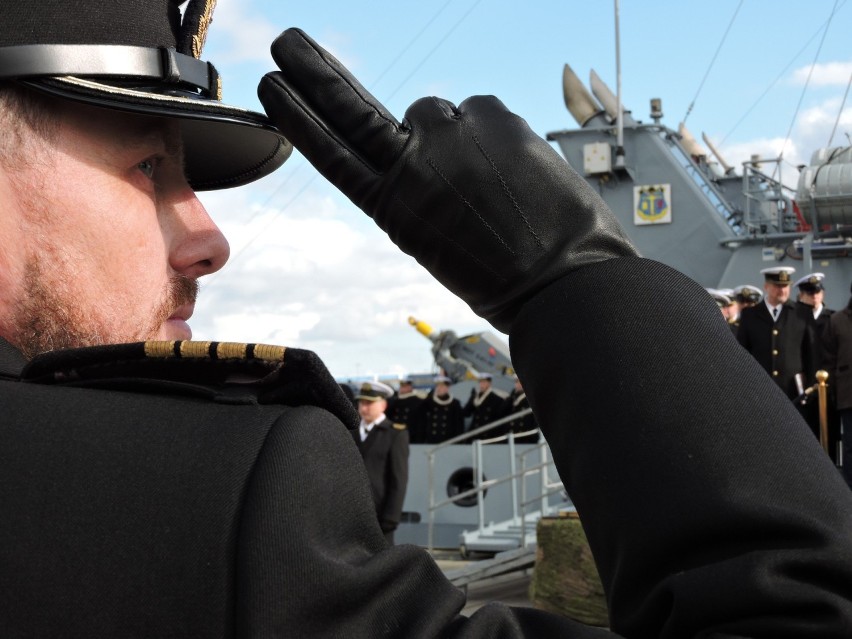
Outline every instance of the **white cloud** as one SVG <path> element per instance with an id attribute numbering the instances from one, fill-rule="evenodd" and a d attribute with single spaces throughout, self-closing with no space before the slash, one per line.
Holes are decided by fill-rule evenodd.
<path id="1" fill-rule="evenodd" d="M 839 61 L 813 65 L 813 69 L 811 72 L 811 65 L 797 69 L 792 73 L 792 81 L 796 84 L 803 85 L 807 82 L 809 86 L 822 87 L 831 87 L 846 86 L 849 82 L 852 75 L 852 61 L 839 62 Z"/>
<path id="2" fill-rule="evenodd" d="M 832 98 L 815 104 L 800 111 L 791 132 L 790 139 L 786 141 L 782 136 L 767 138 L 759 138 L 727 144 L 720 149 L 720 153 L 727 163 L 741 170 L 742 162 L 749 160 L 755 154 L 764 159 L 775 159 L 783 151 L 782 180 L 789 186 L 794 187 L 798 178 L 798 173 L 794 167 L 809 164 L 812 154 L 817 150 L 828 146 L 832 130 L 837 126 L 831 146 L 846 146 L 851 143 L 846 134 L 852 134 L 852 105 L 847 103 L 838 122 L 838 114 L 841 104 L 841 98 Z M 773 168 L 768 163 L 764 168 L 769 167 L 768 173 L 772 174 Z"/>
<path id="3" fill-rule="evenodd" d="M 253 3 L 244 0 L 218 0 L 210 32 L 210 39 L 218 48 L 215 58 L 216 67 L 223 68 L 230 64 L 260 62 L 266 68 L 271 65 L 270 45 L 287 26 L 264 16 L 271 12 L 267 9 L 254 8 Z M 317 36 L 324 48 L 334 55 L 346 66 L 354 71 L 359 68 L 359 58 L 349 53 L 351 38 L 341 31 L 328 30 Z"/>
<path id="4" fill-rule="evenodd" d="M 210 32 L 222 49 L 216 56 L 216 66 L 223 66 L 230 63 L 251 62 L 262 62 L 268 66 L 271 60 L 269 49 L 270 44 L 281 32 L 281 27 L 263 17 L 260 12 L 252 11 L 248 4 L 240 0 L 218 0 Z"/>
<path id="5" fill-rule="evenodd" d="M 260 192 L 269 191 L 272 181 L 267 177 L 257 189 L 237 189 L 201 194 L 203 202 L 232 244 L 232 259 L 223 270 L 204 281 L 192 325 L 197 339 L 275 343 L 317 351 L 336 376 L 431 370 L 430 343 L 407 323 L 409 315 L 428 322 L 437 330 L 453 330 L 461 335 L 490 329 L 484 321 L 474 315 L 466 305 L 435 281 L 422 267 L 395 247 L 374 223 L 347 202 L 330 195 L 330 187 L 319 181 L 303 192 L 297 183 L 281 189 L 266 205 L 251 204 Z M 282 209 L 274 204 L 293 201 Z"/>

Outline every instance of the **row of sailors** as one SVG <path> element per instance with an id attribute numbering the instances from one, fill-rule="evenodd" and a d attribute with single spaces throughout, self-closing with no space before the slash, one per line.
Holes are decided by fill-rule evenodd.
<path id="1" fill-rule="evenodd" d="M 529 407 L 521 382 L 516 377 L 513 390 L 507 395 L 492 387 L 492 375 L 485 373 L 478 376 L 478 388 L 473 389 L 469 398 L 465 404 L 453 396 L 450 387 L 452 380 L 440 374 L 433 381 L 435 386 L 427 393 L 416 391 L 410 378 L 401 380 L 398 393 L 390 399 L 386 415 L 393 423 L 407 425 L 411 443 L 439 443 L 500 419 L 517 413 Z M 531 413 L 521 417 L 516 417 L 482 435 L 489 438 L 510 433 L 526 433 L 538 428 Z M 537 442 L 540 434 L 535 433 L 514 439 L 519 443 Z"/>
<path id="2" fill-rule="evenodd" d="M 741 345 L 751 354 L 795 404 L 815 435 L 819 438 L 819 407 L 815 400 L 805 401 L 804 391 L 816 383 L 816 371 L 822 369 L 829 371 L 829 453 L 838 466 L 845 457 L 844 472 L 847 482 L 852 485 L 852 399 L 847 398 L 842 380 L 837 379 L 837 373 L 848 369 L 852 362 L 839 361 L 837 333 L 843 330 L 846 323 L 852 324 L 852 307 L 832 318 L 836 312 L 824 306 L 825 276 L 821 273 L 810 273 L 793 282 L 794 267 L 781 266 L 763 269 L 764 283 L 763 291 L 754 286 L 744 285 L 730 290 L 708 289 Z M 843 420 L 850 422 L 841 435 L 841 415 L 849 413 Z M 792 286 L 798 290 L 796 303 L 789 299 Z"/>

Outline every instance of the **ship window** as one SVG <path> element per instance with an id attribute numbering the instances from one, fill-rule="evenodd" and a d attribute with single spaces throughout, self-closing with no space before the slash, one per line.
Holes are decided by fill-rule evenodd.
<path id="1" fill-rule="evenodd" d="M 463 467 L 455 471 L 450 477 L 447 483 L 447 496 L 451 498 L 474 488 L 474 472 L 472 467 Z M 472 494 L 454 502 L 458 506 L 465 507 L 472 507 L 478 504 L 478 495 Z M 483 497 L 487 495 L 487 488 L 483 493 Z M 483 476 L 483 481 L 487 480 Z"/>

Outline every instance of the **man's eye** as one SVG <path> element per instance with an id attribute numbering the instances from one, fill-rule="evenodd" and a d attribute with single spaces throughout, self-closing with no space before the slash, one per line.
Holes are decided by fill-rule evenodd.
<path id="1" fill-rule="evenodd" d="M 151 159 L 140 161 L 140 163 L 136 167 L 145 174 L 149 179 L 153 179 L 155 171 L 155 162 Z"/>

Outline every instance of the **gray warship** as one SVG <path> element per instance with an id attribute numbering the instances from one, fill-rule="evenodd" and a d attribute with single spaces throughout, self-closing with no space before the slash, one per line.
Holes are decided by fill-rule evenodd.
<path id="1" fill-rule="evenodd" d="M 547 140 L 555 142 L 570 165 L 585 178 L 611 208 L 641 254 L 679 270 L 707 288 L 730 289 L 743 284 L 762 284 L 760 270 L 782 265 L 796 268 L 796 278 L 816 271 L 825 274 L 827 307 L 842 308 L 848 302 L 852 265 L 852 146 L 815 149 L 808 166 L 800 167 L 798 176 L 782 176 L 782 159 L 753 156 L 739 168 L 728 164 L 706 135 L 702 135 L 703 147 L 682 123 L 675 130 L 664 125 L 661 99 L 649 99 L 649 122 L 638 121 L 592 69 L 588 90 L 567 63 L 563 73 L 563 92 L 566 106 L 580 128 L 547 133 Z"/>

